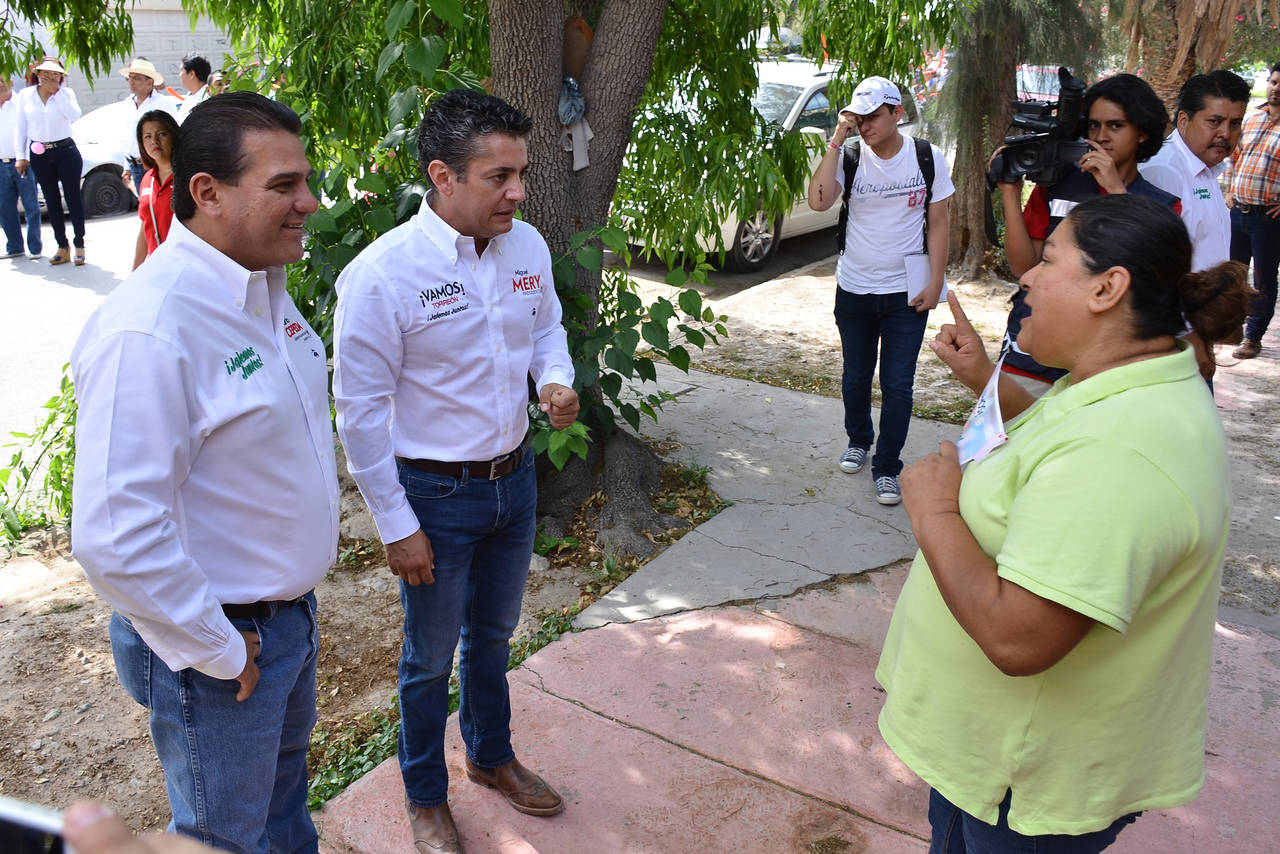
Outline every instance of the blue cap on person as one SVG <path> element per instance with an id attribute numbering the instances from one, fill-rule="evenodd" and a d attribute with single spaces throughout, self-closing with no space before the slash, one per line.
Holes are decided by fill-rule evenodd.
<path id="1" fill-rule="evenodd" d="M 874 76 L 864 79 L 855 90 L 850 103 L 842 112 L 851 112 L 857 115 L 867 115 L 874 112 L 882 105 L 898 106 L 903 103 L 899 89 L 891 82 L 883 77 Z"/>

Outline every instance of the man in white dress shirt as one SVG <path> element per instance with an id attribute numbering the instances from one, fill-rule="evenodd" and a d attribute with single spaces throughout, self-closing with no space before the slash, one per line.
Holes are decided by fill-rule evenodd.
<path id="1" fill-rule="evenodd" d="M 33 258 L 42 253 L 41 217 L 38 205 L 36 181 L 33 170 L 17 171 L 16 162 L 19 158 L 15 140 L 19 109 L 15 101 L 11 81 L 0 73 L 0 227 L 5 232 L 6 244 L 4 258 L 20 257 L 24 254 L 22 235 L 17 205 L 20 198 L 27 222 L 26 233 L 27 249 Z"/>
<path id="2" fill-rule="evenodd" d="M 1193 249 L 1192 269 L 1198 272 L 1230 259 L 1230 212 L 1223 198 L 1217 178 L 1227 167 L 1226 160 L 1238 145 L 1250 91 L 1249 85 L 1237 75 L 1225 69 L 1190 77 L 1180 91 L 1175 118 L 1176 128 L 1156 155 L 1138 167 L 1142 177 L 1156 186 L 1179 197 L 1182 205 L 1181 215 L 1191 237 Z"/>
<path id="3" fill-rule="evenodd" d="M 202 56 L 196 55 L 184 58 L 181 64 L 180 79 L 182 86 L 190 93 L 177 107 L 176 117 L 180 125 L 194 108 L 212 96 L 208 84 L 212 71 L 209 61 Z"/>
<path id="4" fill-rule="evenodd" d="M 459 721 L 466 752 L 466 773 L 472 781 L 500 791 L 515 809 L 530 815 L 556 815 L 564 806 L 558 793 L 517 760 L 511 744 L 507 680 L 508 643 L 518 619 L 535 534 L 536 480 L 527 434 L 529 376 L 553 427 L 565 428 L 577 417 L 578 401 L 546 244 L 533 228 L 513 216 L 524 196 L 529 118 L 495 97 L 458 89 L 434 102 L 419 128 L 419 166 L 433 186 L 416 216 L 372 243 L 340 275 L 335 326 L 335 389 L 339 431 L 350 467 L 386 544 L 389 568 L 400 577 L 405 636 L 399 668 L 401 722 L 399 757 L 415 844 L 420 852 L 458 852 L 462 848 L 449 808 L 444 742 L 453 654 L 461 636 Z"/>
<path id="5" fill-rule="evenodd" d="M 169 828 L 222 849 L 241 852 L 316 852 L 318 840 L 308 812 L 306 755 L 315 710 L 316 621 L 313 588 L 334 561 L 338 531 L 338 495 L 323 345 L 286 293 L 284 265 L 303 257 L 303 220 L 316 209 L 297 116 L 285 106 L 252 93 L 236 93 L 212 101 L 185 124 L 174 160 L 174 222 L 168 238 L 152 257 L 109 295 L 87 323 L 72 353 L 78 411 L 72 550 L 94 587 L 115 608 L 110 631 L 118 677 L 128 692 L 150 711 L 151 736 L 164 770 L 173 819 Z"/>

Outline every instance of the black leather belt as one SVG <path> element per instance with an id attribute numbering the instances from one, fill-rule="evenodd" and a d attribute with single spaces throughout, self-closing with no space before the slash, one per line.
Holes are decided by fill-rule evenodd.
<path id="1" fill-rule="evenodd" d="M 16 158 L 0 158 L 0 164 L 10 164 L 15 162 Z"/>
<path id="2" fill-rule="evenodd" d="M 424 472 L 461 479 L 468 477 L 490 480 L 496 480 L 506 476 L 518 468 L 522 461 L 525 451 L 525 446 L 523 442 L 519 447 L 511 452 L 487 461 L 470 461 L 456 462 L 421 459 L 410 459 L 397 457 L 398 461 L 405 466 Z"/>
<path id="3" fill-rule="evenodd" d="M 59 140 L 41 143 L 47 151 L 63 147 L 74 145 L 74 141 L 72 137 L 68 137 Z"/>
<path id="4" fill-rule="evenodd" d="M 267 600 L 246 604 L 222 604 L 222 609 L 227 618 L 256 619 L 268 618 L 281 609 L 299 604 L 303 601 L 303 597 L 290 600 Z"/>
<path id="5" fill-rule="evenodd" d="M 1253 213 L 1263 214 L 1267 213 L 1268 209 L 1278 203 L 1272 203 L 1268 205 L 1252 205 L 1235 202 L 1235 208 L 1244 214 L 1255 214 Z"/>

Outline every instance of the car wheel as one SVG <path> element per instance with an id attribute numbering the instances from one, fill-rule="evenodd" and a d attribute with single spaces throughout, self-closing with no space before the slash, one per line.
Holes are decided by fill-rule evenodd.
<path id="1" fill-rule="evenodd" d="M 734 242 L 727 255 L 727 267 L 740 272 L 756 272 L 763 268 L 773 257 L 777 251 L 780 240 L 782 218 L 780 214 L 771 219 L 764 211 L 758 211 L 753 218 L 739 222 L 735 233 Z"/>
<path id="2" fill-rule="evenodd" d="M 89 217 L 119 213 L 128 210 L 129 193 L 124 186 L 120 176 L 108 170 L 91 173 L 84 181 L 82 188 L 82 195 L 86 216 Z"/>

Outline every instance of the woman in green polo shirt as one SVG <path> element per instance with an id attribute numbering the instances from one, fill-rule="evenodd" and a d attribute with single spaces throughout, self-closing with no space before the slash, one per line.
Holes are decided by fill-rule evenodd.
<path id="1" fill-rule="evenodd" d="M 906 469 L 902 481 L 905 505 L 920 549 L 895 609 L 876 677 L 888 692 L 879 727 L 889 746 L 931 786 L 932 852 L 1101 851 L 1142 810 L 1173 807 L 1195 799 L 1203 782 L 1203 747 L 1217 594 L 1229 518 L 1229 481 L 1224 433 L 1190 348 L 1176 338 L 1187 322 L 1210 341 L 1240 321 L 1248 302 L 1243 267 L 1229 264 L 1190 274 L 1191 245 L 1182 221 L 1168 208 L 1133 194 L 1104 196 L 1078 205 L 1046 241 L 1042 261 L 1021 278 L 1031 312 L 1017 343 L 1039 363 L 1069 370 L 1038 403 L 1009 378 L 997 376 L 977 335 L 952 295 L 953 325 L 945 325 L 931 346 L 963 382 L 984 398 L 996 426 L 965 471 L 951 442 Z"/>

